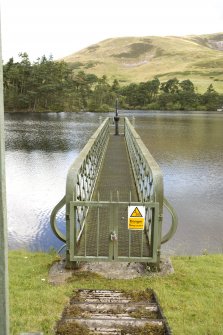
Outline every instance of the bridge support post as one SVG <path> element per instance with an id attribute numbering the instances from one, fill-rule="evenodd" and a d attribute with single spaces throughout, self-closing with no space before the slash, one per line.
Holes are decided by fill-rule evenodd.
<path id="1" fill-rule="evenodd" d="M 67 232 L 66 237 L 67 237 L 66 241 L 67 245 L 66 258 L 66 262 L 65 267 L 68 269 L 78 269 L 79 267 L 79 263 L 77 262 L 72 261 L 73 255 L 77 255 L 77 240 L 76 221 L 76 211 L 77 207 L 70 207 L 70 203 L 67 209 L 71 213 L 68 215 L 67 213 L 66 220 L 66 230 Z"/>
<path id="2" fill-rule="evenodd" d="M 3 77 L 2 68 L 1 45 L 1 37 L 0 40 L 0 101 L 0 334 L 9 335 L 9 323 L 8 300 L 8 254 L 7 231 L 6 204 L 6 197 L 5 174 L 5 155 L 4 132 L 4 117 L 3 94 Z"/>

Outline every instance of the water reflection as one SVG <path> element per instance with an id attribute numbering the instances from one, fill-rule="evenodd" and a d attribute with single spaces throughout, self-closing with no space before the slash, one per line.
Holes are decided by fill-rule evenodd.
<path id="1" fill-rule="evenodd" d="M 135 115 L 136 129 L 163 170 L 164 176 L 165 193 L 176 209 L 179 217 L 180 224 L 176 235 L 172 241 L 165 245 L 164 250 L 169 253 L 186 254 L 200 254 L 206 249 L 210 252 L 223 252 L 223 211 L 222 207 L 223 197 L 223 155 L 222 151 L 223 139 L 223 118 L 221 114 L 213 113 L 127 112 L 120 113 L 128 116 Z M 46 250 L 52 246 L 57 248 L 62 244 L 52 234 L 49 223 L 49 218 L 51 210 L 64 194 L 66 174 L 69 166 L 98 126 L 100 116 L 105 117 L 109 114 L 85 113 L 24 113 L 6 114 L 6 162 L 9 239 L 10 248 L 25 248 L 33 250 Z"/>
<path id="2" fill-rule="evenodd" d="M 222 204 L 223 198 L 223 192 L 222 188 L 223 182 L 223 154 L 222 150 L 223 140 L 223 115 L 213 113 L 205 114 L 200 114 L 186 113 L 174 115 L 151 115 L 145 122 L 145 118 L 137 118 L 137 129 L 153 155 L 159 163 L 164 173 L 165 193 L 174 205 L 179 216 L 180 224 L 176 235 L 172 241 L 165 245 L 165 249 L 172 253 L 184 254 L 208 252 L 223 252 L 223 228 L 222 224 L 223 214 Z"/>
<path id="3" fill-rule="evenodd" d="M 69 113 L 15 113 L 11 114 L 7 114 L 5 125 L 8 136 L 6 138 L 6 149 L 10 151 L 19 150 L 30 152 L 34 150 L 38 150 L 46 152 L 63 152 L 71 150 L 79 149 L 83 146 L 83 141 L 87 141 L 92 131 L 92 125 L 95 125 L 96 119 L 92 117 L 92 113 L 86 113 L 86 119 L 83 123 L 83 114 L 75 114 L 75 119 L 73 114 Z"/>

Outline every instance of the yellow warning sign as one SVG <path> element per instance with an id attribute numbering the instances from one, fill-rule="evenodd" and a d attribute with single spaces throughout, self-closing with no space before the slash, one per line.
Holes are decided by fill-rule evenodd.
<path id="1" fill-rule="evenodd" d="M 128 229 L 133 230 L 142 230 L 144 229 L 144 225 L 145 219 L 143 218 L 129 218 L 128 223 Z"/>
<path id="2" fill-rule="evenodd" d="M 135 207 L 134 211 L 132 212 L 131 217 L 142 217 L 142 215 L 138 208 L 139 207 Z"/>
<path id="3" fill-rule="evenodd" d="M 144 230 L 145 220 L 145 207 L 143 206 L 129 206 L 128 209 L 128 229 L 133 230 Z"/>

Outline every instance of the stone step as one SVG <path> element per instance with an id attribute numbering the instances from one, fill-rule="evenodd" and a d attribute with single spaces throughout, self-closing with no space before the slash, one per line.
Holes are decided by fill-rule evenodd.
<path id="1" fill-rule="evenodd" d="M 102 290 L 78 290 L 71 299 L 69 305 L 65 307 L 61 320 L 57 323 L 56 335 L 65 335 L 82 334 L 91 335 L 95 334 L 100 335 L 130 335 L 137 334 L 141 332 L 146 335 L 171 335 L 170 329 L 162 312 L 155 294 L 152 290 L 148 290 L 135 294 L 120 291 Z"/>

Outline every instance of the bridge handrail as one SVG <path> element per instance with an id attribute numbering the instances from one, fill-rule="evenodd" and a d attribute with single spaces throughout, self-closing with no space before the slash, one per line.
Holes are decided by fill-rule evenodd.
<path id="1" fill-rule="evenodd" d="M 66 237 L 59 229 L 57 225 L 57 223 L 56 218 L 57 214 L 61 208 L 65 205 L 66 201 L 66 196 L 64 195 L 63 197 L 53 209 L 50 216 L 50 220 L 51 228 L 56 236 L 57 236 L 57 238 L 64 242 L 66 242 Z"/>
<path id="2" fill-rule="evenodd" d="M 157 232 L 157 242 L 158 254 L 160 253 L 161 245 L 162 226 L 163 216 L 163 202 L 164 198 L 163 189 L 163 176 L 160 167 L 152 156 L 147 148 L 134 128 L 131 124 L 128 118 L 125 118 L 125 135 L 127 146 L 135 180 L 139 198 L 141 202 L 157 202 L 159 205 L 159 216 Z M 145 229 L 147 236 L 150 242 L 151 226 L 153 218 L 149 212 L 146 212 L 145 223 Z"/>
<path id="3" fill-rule="evenodd" d="M 61 208 L 66 204 L 66 230 L 69 231 L 70 202 L 79 200 L 81 201 L 86 200 L 86 201 L 91 199 L 100 167 L 107 147 L 109 136 L 109 118 L 106 118 L 89 140 L 71 166 L 68 171 L 66 182 L 66 194 L 54 208 L 51 214 L 50 221 L 52 229 L 58 238 L 66 243 L 68 238 L 62 233 L 61 233 L 57 225 L 56 215 Z M 75 229 L 77 229 L 76 234 L 77 240 L 78 240 L 84 225 L 84 221 L 87 213 L 87 208 L 79 207 L 77 214 L 77 220 Z"/>
<path id="4" fill-rule="evenodd" d="M 178 218 L 175 210 L 166 198 L 164 198 L 164 205 L 167 209 L 171 215 L 172 220 L 170 228 L 168 232 L 162 237 L 161 244 L 163 244 L 170 240 L 173 236 L 175 233 L 177 229 L 178 223 Z"/>
<path id="5" fill-rule="evenodd" d="M 140 137 L 131 124 L 128 118 L 125 118 L 125 133 L 126 141 L 132 166 L 137 188 L 139 197 L 141 202 L 151 201 L 158 202 L 160 206 L 160 210 L 162 213 L 163 203 L 163 176 L 160 167 L 150 153 L 148 149 L 143 142 Z"/>
<path id="6" fill-rule="evenodd" d="M 158 245 L 165 243 L 175 234 L 177 228 L 178 222 L 177 214 L 172 206 L 166 198 L 164 198 L 163 183 L 163 179 L 162 172 L 159 166 L 155 160 L 152 156 L 147 148 L 134 128 L 131 124 L 127 117 L 125 120 L 125 134 L 127 145 L 135 179 L 139 197 L 140 201 L 144 202 L 149 201 L 159 202 L 159 228 Z M 163 206 L 163 205 L 165 206 L 171 215 L 172 221 L 169 231 L 162 237 Z M 149 225 L 151 220 L 150 218 L 146 218 L 146 224 Z"/>
<path id="7" fill-rule="evenodd" d="M 140 201 L 144 202 L 148 201 L 159 202 L 159 227 L 158 246 L 169 241 L 176 231 L 178 223 L 177 215 L 174 209 L 166 198 L 164 198 L 163 185 L 163 177 L 162 172 L 159 166 L 154 159 L 136 131 L 127 118 L 125 118 L 125 133 L 127 145 L 135 179 L 139 197 Z M 162 237 L 163 206 L 164 205 L 171 215 L 172 221 L 169 231 Z M 150 223 L 150 218 L 146 218 L 147 227 Z"/>

